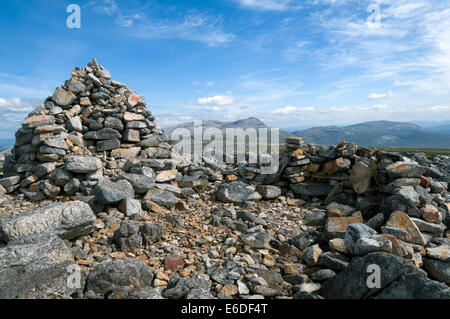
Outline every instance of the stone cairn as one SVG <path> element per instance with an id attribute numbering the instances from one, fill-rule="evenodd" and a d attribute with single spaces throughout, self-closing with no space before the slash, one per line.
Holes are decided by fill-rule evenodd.
<path id="1" fill-rule="evenodd" d="M 167 143 L 167 139 L 141 97 L 121 83 L 111 79 L 110 72 L 93 60 L 86 68 L 76 68 L 72 73 L 72 77 L 61 86 L 27 117 L 16 134 L 16 143 L 9 158 L 4 165 L 4 178 L 1 183 L 7 193 L 18 191 L 34 202 L 48 198 L 55 199 L 59 196 L 92 196 L 96 186 L 118 179 L 124 170 L 132 173 L 121 177 L 130 181 L 137 193 L 144 193 L 153 186 L 155 180 L 167 182 L 177 177 L 176 162 L 171 159 L 171 146 Z M 103 203 L 116 202 L 117 198 L 103 198 Z M 121 183 L 120 186 L 133 190 L 128 183 Z M 156 175 L 155 170 L 162 172 Z"/>

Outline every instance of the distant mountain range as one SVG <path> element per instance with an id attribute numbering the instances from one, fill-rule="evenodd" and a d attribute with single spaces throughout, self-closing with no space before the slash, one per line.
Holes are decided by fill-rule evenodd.
<path id="1" fill-rule="evenodd" d="M 248 118 L 230 122 L 226 122 L 211 120 L 203 120 L 202 123 L 203 128 L 206 129 L 211 127 L 220 129 L 225 138 L 226 129 L 229 128 L 239 129 L 240 128 L 244 130 L 248 128 L 254 128 L 258 131 L 259 128 L 268 128 L 267 134 L 270 141 L 270 127 L 258 119 L 254 117 Z M 186 123 L 182 123 L 177 125 L 164 128 L 166 135 L 170 138 L 174 130 L 180 128 L 184 128 L 189 130 L 192 137 L 194 136 L 194 122 L 188 122 Z M 283 144 L 286 137 L 294 135 L 286 131 L 279 130 L 279 135 L 280 143 Z"/>
<path id="2" fill-rule="evenodd" d="M 289 136 L 299 136 L 304 138 L 306 142 L 310 142 L 323 145 L 334 145 L 343 140 L 352 141 L 360 145 L 369 146 L 390 147 L 433 148 L 445 148 L 450 149 L 450 121 L 434 122 L 415 122 L 423 125 L 405 122 L 379 121 L 368 122 L 346 126 L 321 126 L 295 131 L 290 133 L 284 130 L 279 130 L 280 144 L 284 144 L 285 138 Z M 226 128 L 240 128 L 244 129 L 251 128 L 266 128 L 270 129 L 270 127 L 255 117 L 229 122 L 209 120 L 202 121 L 203 127 L 214 127 L 220 129 L 225 137 L 225 132 Z M 170 137 L 173 131 L 177 128 L 187 128 L 193 137 L 193 126 L 194 122 L 188 122 L 164 128 L 165 133 Z M 15 142 L 14 139 L 0 139 L 0 152 L 13 147 Z M 270 130 L 267 135 L 270 137 Z"/>
<path id="3" fill-rule="evenodd" d="M 450 134 L 438 133 L 415 124 L 403 122 L 379 121 L 372 121 L 343 127 L 331 126 L 313 127 L 305 130 L 301 130 L 293 132 L 294 135 L 304 137 L 307 142 L 311 142 L 319 144 L 332 145 L 338 143 L 343 140 L 353 141 L 360 145 L 368 146 L 399 147 L 434 148 L 450 148 Z"/>
<path id="4" fill-rule="evenodd" d="M 280 143 L 284 143 L 284 139 L 288 136 L 299 136 L 305 138 L 305 141 L 323 145 L 335 145 L 344 140 L 356 142 L 359 145 L 385 147 L 437 148 L 450 148 L 450 121 L 446 124 L 448 122 L 426 122 L 428 127 L 426 128 L 413 123 L 386 121 L 373 121 L 347 126 L 321 126 L 295 131 L 291 133 L 280 129 Z M 254 117 L 249 118 L 232 122 L 210 121 L 203 121 L 203 127 L 216 127 L 225 132 L 225 128 L 240 128 L 245 129 L 251 127 L 258 128 L 263 127 L 270 128 L 266 124 Z M 189 129 L 193 137 L 193 122 L 189 122 L 165 128 L 164 129 L 168 137 L 177 128 L 184 128 Z"/>

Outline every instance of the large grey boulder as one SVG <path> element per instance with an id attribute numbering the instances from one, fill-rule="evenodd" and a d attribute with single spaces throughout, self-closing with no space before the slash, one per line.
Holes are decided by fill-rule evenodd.
<path id="1" fill-rule="evenodd" d="M 121 181 L 107 183 L 100 185 L 96 186 L 94 190 L 94 194 L 98 203 L 102 204 L 107 204 L 109 205 L 118 203 L 123 200 L 127 198 L 134 198 L 134 190 L 131 184 L 126 180 L 119 180 Z"/>
<path id="2" fill-rule="evenodd" d="M 155 185 L 155 179 L 148 176 L 136 174 L 123 173 L 125 174 L 120 175 L 125 179 L 129 181 L 133 187 L 134 191 L 138 194 L 144 194 Z"/>
<path id="3" fill-rule="evenodd" d="M 132 252 L 134 253 L 137 249 L 141 247 L 143 240 L 139 230 L 140 225 L 137 221 L 129 220 L 124 220 L 121 224 L 119 229 L 116 230 L 113 235 L 113 240 L 119 247 L 123 252 Z"/>
<path id="4" fill-rule="evenodd" d="M 149 245 L 155 242 L 162 237 L 164 231 L 163 226 L 162 226 L 158 224 L 152 224 L 146 223 L 140 227 L 140 231 L 143 238 L 144 244 Z"/>
<path id="5" fill-rule="evenodd" d="M 248 185 L 240 181 L 236 181 L 228 184 L 220 184 L 215 194 L 216 198 L 220 201 L 227 203 L 241 204 L 247 201 L 259 200 L 263 197 L 251 187 Z"/>
<path id="6" fill-rule="evenodd" d="M 324 283 L 319 292 L 320 295 L 326 298 L 341 299 L 391 298 L 407 299 L 414 298 L 426 298 L 435 299 L 440 298 L 445 299 L 450 298 L 450 288 L 444 284 L 428 279 L 424 271 L 415 267 L 412 263 L 407 261 L 403 258 L 392 254 L 380 252 L 368 254 L 362 257 L 358 257 L 354 258 L 346 269 Z M 371 285 L 375 282 L 368 276 L 375 275 L 373 268 L 379 267 L 379 273 L 380 279 L 378 288 Z"/>
<path id="7" fill-rule="evenodd" d="M 0 248 L 0 299 L 27 299 L 56 298 L 69 298 L 73 293 L 82 291 L 82 280 L 77 282 L 77 278 L 81 279 L 81 273 L 79 278 L 74 272 L 77 268 L 70 251 L 63 240 L 53 234 L 45 233 L 10 242 L 6 247 Z"/>
<path id="8" fill-rule="evenodd" d="M 88 204 L 80 201 L 69 201 L 71 202 L 58 203 L 43 207 L 34 210 L 18 216 L 5 222 L 0 225 L 0 241 L 6 242 L 31 235 L 49 232 L 53 233 L 64 239 L 70 239 L 89 234 L 93 231 L 95 227 L 96 217 Z"/>
<path id="9" fill-rule="evenodd" d="M 163 206 L 168 207 L 168 208 L 173 207 L 178 203 L 178 199 L 172 192 L 165 190 L 152 187 L 147 193 L 144 199 L 145 200 L 149 200 L 159 205 Z"/>
<path id="10" fill-rule="evenodd" d="M 153 274 L 149 266 L 143 261 L 131 258 L 125 258 L 121 259 L 115 259 L 112 261 L 106 261 L 96 265 L 87 278 L 86 291 L 98 296 L 106 296 L 110 293 L 124 288 L 129 286 L 140 287 L 151 286 L 153 278 Z"/>

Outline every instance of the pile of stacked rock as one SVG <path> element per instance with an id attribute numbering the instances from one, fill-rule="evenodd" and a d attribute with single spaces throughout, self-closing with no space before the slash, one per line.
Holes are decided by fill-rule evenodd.
<path id="1" fill-rule="evenodd" d="M 336 146 L 320 146 L 310 145 L 301 147 L 301 139 L 298 139 L 297 148 L 293 147 L 295 138 L 288 138 L 289 152 L 281 158 L 277 177 L 272 185 L 249 185 L 244 183 L 245 175 L 239 180 L 218 186 L 216 198 L 225 202 L 251 205 L 251 201 L 266 199 L 278 198 L 287 201 L 288 205 L 301 206 L 312 205 L 321 209 L 305 214 L 304 222 L 310 229 L 288 241 L 303 253 L 302 258 L 311 269 L 323 270 L 323 276 L 338 273 L 345 269 L 354 256 L 365 256 L 372 253 L 388 253 L 402 257 L 418 267 L 423 267 L 432 277 L 448 284 L 450 283 L 450 230 L 450 195 L 448 186 L 450 162 L 449 156 L 434 156 L 429 158 L 422 154 L 415 154 L 375 151 L 363 147 L 359 148 L 353 143 L 343 142 Z M 341 296 L 340 291 L 341 283 L 349 278 L 351 273 L 346 272 L 321 290 L 324 296 L 337 298 Z"/>
<path id="2" fill-rule="evenodd" d="M 16 134 L 16 143 L 9 158 L 4 165 L 4 177 L 0 182 L 8 194 L 17 190 L 33 201 L 49 198 L 56 198 L 61 195 L 80 196 L 90 196 L 97 185 L 107 183 L 109 179 L 115 179 L 122 170 L 127 160 L 137 158 L 151 160 L 142 163 L 144 167 L 137 167 L 132 162 L 127 169 L 143 176 L 145 184 L 151 182 L 144 176 L 155 177 L 152 167 L 162 171 L 166 167 L 170 167 L 169 171 L 160 175 L 157 179 L 164 181 L 176 178 L 175 165 L 170 159 L 171 149 L 163 132 L 155 122 L 154 118 L 139 95 L 127 88 L 125 84 L 112 80 L 109 71 L 98 65 L 95 59 L 86 67 L 74 69 L 70 80 L 60 87 L 40 106 L 30 114 Z M 130 179 L 138 179 L 134 175 Z"/>

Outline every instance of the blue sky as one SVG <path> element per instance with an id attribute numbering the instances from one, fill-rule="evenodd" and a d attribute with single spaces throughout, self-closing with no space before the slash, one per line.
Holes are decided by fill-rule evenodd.
<path id="1" fill-rule="evenodd" d="M 72 68 L 84 66 L 95 56 L 100 63 L 111 71 L 113 79 L 123 82 L 145 98 L 148 105 L 162 126 L 199 119 L 234 120 L 254 116 L 275 127 L 292 129 L 320 125 L 340 125 L 380 119 L 397 121 L 450 120 L 450 2 L 437 0 L 222 0 L 208 1 L 70 0 L 7 0 L 0 3 L 0 138 L 11 137 L 26 115 L 69 77 Z M 66 7 L 71 3 L 81 6 L 81 29 L 68 29 Z"/>

